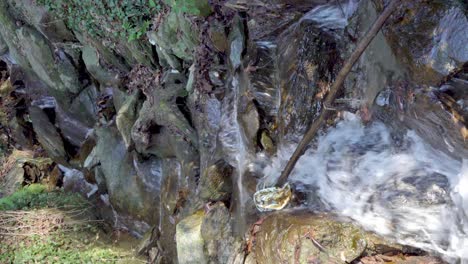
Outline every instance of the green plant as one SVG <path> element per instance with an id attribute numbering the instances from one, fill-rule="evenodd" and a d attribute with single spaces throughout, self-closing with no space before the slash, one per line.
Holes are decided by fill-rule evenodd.
<path id="1" fill-rule="evenodd" d="M 68 206 L 79 208 L 87 207 L 88 202 L 78 194 L 74 193 L 68 193 L 61 190 L 48 192 L 46 186 L 39 184 L 32 184 L 21 189 L 9 196 L 0 199 L 0 211 L 11 210 L 31 209 L 46 208 L 58 208 Z"/>
<path id="2" fill-rule="evenodd" d="M 201 16 L 205 16 L 209 15 L 212 11 L 210 6 L 207 0 L 166 0 L 166 2 L 172 9 L 173 10 L 177 12 L 182 12 L 194 15 Z"/>
<path id="3" fill-rule="evenodd" d="M 37 0 L 38 3 L 44 6 L 54 13 L 60 18 L 65 20 L 68 26 L 73 30 L 80 32 L 87 32 L 91 37 L 108 38 L 115 39 L 120 37 L 124 37 L 131 41 L 141 38 L 150 28 L 152 18 L 161 8 L 159 0 Z"/>

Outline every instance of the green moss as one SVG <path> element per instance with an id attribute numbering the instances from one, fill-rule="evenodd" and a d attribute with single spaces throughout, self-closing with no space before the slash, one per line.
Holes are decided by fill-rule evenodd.
<path id="1" fill-rule="evenodd" d="M 13 235 L 0 233 L 0 263 L 142 263 L 142 259 L 137 259 L 129 246 L 120 245 L 121 241 L 117 241 L 101 230 L 102 222 L 96 221 L 87 201 L 77 194 L 60 191 L 48 192 L 46 186 L 35 184 L 23 188 L 11 195 L 0 199 L 0 217 L 3 221 L 0 225 L 0 230 L 12 230 Z M 134 238 L 128 237 L 122 236 L 134 245 Z M 5 212 L 2 217 L 1 210 L 16 210 Z M 10 229 L 13 227 L 22 227 L 19 229 Z M 13 213 L 14 217 L 8 217 L 8 215 Z"/>
<path id="2" fill-rule="evenodd" d="M 165 1 L 174 11 L 178 12 L 182 12 L 193 15 L 202 16 L 208 16 L 211 12 L 212 14 L 212 10 L 207 0 L 165 0 Z"/>
<path id="3" fill-rule="evenodd" d="M 92 37 L 106 38 L 110 36 L 115 38 L 122 37 L 126 37 L 130 41 L 141 38 L 148 30 L 151 24 L 151 20 L 156 13 L 161 8 L 158 0 L 38 0 L 37 2 L 56 14 L 60 18 L 65 20 L 70 28 L 77 31 L 86 32 Z"/>
<path id="4" fill-rule="evenodd" d="M 61 190 L 48 192 L 46 186 L 38 184 L 34 184 L 25 187 L 9 196 L 0 199 L 0 211 L 5 210 L 18 210 L 27 209 L 50 208 L 72 207 L 79 208 L 83 208 L 87 206 L 88 202 L 78 194 L 74 193 L 67 193 Z"/>
<path id="5" fill-rule="evenodd" d="M 66 233 L 59 230 L 58 232 L 44 236 L 35 235 L 14 243 L 0 243 L 0 263 L 123 263 L 141 263 L 141 260 L 136 259 L 131 251 L 116 246 L 102 239 L 96 239 L 97 230 L 91 226 L 79 227 L 71 233 Z"/>

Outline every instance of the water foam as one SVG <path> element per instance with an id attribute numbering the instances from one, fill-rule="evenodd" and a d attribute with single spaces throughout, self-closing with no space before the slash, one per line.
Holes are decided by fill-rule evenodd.
<path id="1" fill-rule="evenodd" d="M 468 161 L 458 161 L 433 148 L 412 131 L 409 131 L 398 140 L 393 138 L 389 130 L 383 123 L 377 122 L 364 126 L 356 115 L 347 113 L 344 119 L 326 133 L 318 138 L 318 144 L 307 151 L 298 162 L 289 180 L 299 189 L 315 190 L 313 195 L 318 197 L 327 210 L 352 218 L 365 228 L 408 245 L 438 252 L 450 258 L 468 259 Z M 264 168 L 263 173 L 267 176 L 261 187 L 271 184 L 277 178 L 294 149 L 290 146 L 282 148 L 272 163 Z"/>

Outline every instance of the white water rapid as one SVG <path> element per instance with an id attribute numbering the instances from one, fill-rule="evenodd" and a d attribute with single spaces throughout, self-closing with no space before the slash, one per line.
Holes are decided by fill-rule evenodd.
<path id="1" fill-rule="evenodd" d="M 289 180 L 299 189 L 314 190 L 313 197 L 319 196 L 319 201 L 314 201 L 324 205 L 325 209 L 353 219 L 367 229 L 396 240 L 401 243 L 437 252 L 450 259 L 455 258 L 468 259 L 468 160 L 460 161 L 451 158 L 439 151 L 432 148 L 412 131 L 408 131 L 401 142 L 392 139 L 389 129 L 382 123 L 376 122 L 364 126 L 358 116 L 345 112 L 345 118 L 325 134 L 318 138 L 318 146 L 310 148 L 299 160 Z M 269 166 L 263 170 L 266 180 L 273 180 L 279 175 L 292 152 L 292 148 L 283 148 Z"/>

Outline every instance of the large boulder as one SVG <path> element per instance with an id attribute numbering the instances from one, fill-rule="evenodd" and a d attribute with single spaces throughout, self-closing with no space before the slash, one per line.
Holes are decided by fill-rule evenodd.
<path id="1" fill-rule="evenodd" d="M 117 86 L 121 83 L 117 72 L 111 70 L 107 68 L 101 58 L 99 51 L 94 47 L 90 45 L 87 45 L 82 48 L 82 58 L 86 66 L 86 68 L 89 72 L 100 84 L 108 86 L 117 85 Z"/>
<path id="2" fill-rule="evenodd" d="M 157 31 L 152 31 L 148 33 L 148 38 L 153 45 L 157 45 L 157 50 L 172 68 L 179 68 L 180 64 L 171 56 L 173 56 L 186 61 L 193 61 L 193 54 L 195 48 L 199 43 L 197 30 L 194 27 L 191 22 L 183 13 L 171 12 L 164 20 L 158 28 Z"/>
<path id="3" fill-rule="evenodd" d="M 159 167 L 161 166 L 157 159 L 152 159 L 142 160 L 134 153 L 128 152 L 124 142 L 119 132 L 115 126 L 101 127 L 96 128 L 96 132 L 97 144 L 94 150 L 89 154 L 93 156 L 86 164 L 90 168 L 94 167 L 100 170 L 104 179 L 99 180 L 98 184 L 104 180 L 106 188 L 109 195 L 109 201 L 117 211 L 123 215 L 129 216 L 149 224 L 156 224 L 159 216 L 159 209 L 156 205 L 159 203 L 160 179 L 161 176 Z M 142 234 L 145 230 L 135 230 Z"/>
<path id="4" fill-rule="evenodd" d="M 170 72 L 162 78 L 164 85 L 153 87 L 146 88 L 151 89 L 147 94 L 147 99 L 143 104 L 138 117 L 132 129 L 132 138 L 135 143 L 136 150 L 141 153 L 157 155 L 161 158 L 171 158 L 176 157 L 180 160 L 192 161 L 197 159 L 197 155 L 198 140 L 196 132 L 189 122 L 187 118 L 178 106 L 176 101 L 185 91 L 185 77 L 181 73 Z"/>
<path id="5" fill-rule="evenodd" d="M 441 81 L 443 77 L 462 65 L 468 61 L 468 47 L 466 44 L 468 41 L 468 20 L 464 11 L 461 1 L 435 1 L 429 2 L 422 0 L 415 1 L 406 1 L 399 7 L 386 24 L 384 32 L 386 36 L 390 41 L 392 48 L 396 53 L 398 58 L 402 63 L 408 69 L 414 80 L 418 82 L 433 85 Z M 382 8 L 385 1 L 379 0 L 374 1 L 379 8 Z"/>
<path id="6" fill-rule="evenodd" d="M 177 224 L 176 238 L 177 246 L 177 256 L 179 264 L 187 264 L 191 263 L 196 264 L 207 263 L 207 259 L 204 252 L 204 241 L 202 235 L 202 229 L 201 229 L 203 221 L 204 213 L 203 211 L 199 211 L 199 212 L 184 219 Z"/>
<path id="7" fill-rule="evenodd" d="M 255 242 L 254 253 L 258 264 L 259 263 L 350 263 L 362 255 L 372 255 L 378 253 L 384 254 L 389 252 L 396 251 L 403 252 L 404 248 L 398 245 L 386 242 L 374 235 L 366 232 L 349 222 L 342 222 L 328 215 L 315 215 L 304 212 L 300 213 L 276 213 L 269 216 L 262 222 L 258 228 L 254 226 Z"/>
<path id="8" fill-rule="evenodd" d="M 138 114 L 141 107 L 141 103 L 139 99 L 139 93 L 137 92 L 126 98 L 126 100 L 120 109 L 118 110 L 116 120 L 116 124 L 121 134 L 127 148 L 129 148 L 132 144 L 131 131 L 134 124 L 138 117 Z"/>
<path id="9" fill-rule="evenodd" d="M 41 5 L 37 4 L 35 0 L 5 0 L 5 2 L 8 2 L 10 6 L 10 13 L 14 15 L 17 19 L 23 21 L 32 26 L 37 30 L 43 34 L 50 41 L 55 43 L 59 42 L 74 41 L 75 39 L 72 32 L 68 29 L 63 20 L 56 18 L 52 13 L 48 12 L 46 7 Z"/>
<path id="10" fill-rule="evenodd" d="M 201 232 L 204 243 L 205 253 L 209 263 L 237 263 L 236 260 L 238 261 L 241 254 L 243 260 L 243 251 L 241 240 L 237 239 L 232 229 L 231 216 L 230 212 L 223 203 L 219 202 L 211 206 L 210 207 L 208 212 L 204 216 L 201 227 Z"/>
<path id="11" fill-rule="evenodd" d="M 57 95 L 76 94 L 80 92 L 82 88 L 80 83 L 78 71 L 70 60 L 66 55 L 63 50 L 56 50 L 54 53 L 47 40 L 41 33 L 27 26 L 23 26 L 18 31 L 18 40 L 22 49 L 32 68 L 38 77 L 51 88 L 54 90 Z"/>
<path id="12" fill-rule="evenodd" d="M 65 149 L 64 142 L 62 137 L 55 126 L 50 120 L 46 113 L 40 108 L 35 106 L 30 106 L 29 111 L 30 117 L 33 125 L 34 131 L 40 144 L 46 151 L 49 157 L 60 163 L 67 163 L 68 159 L 67 153 Z"/>
<path id="13" fill-rule="evenodd" d="M 16 31 L 18 27 L 15 19 L 10 12 L 10 7 L 7 1 L 0 1 L 0 34 L 3 40 L 8 47 L 9 54 L 14 63 L 18 64 L 26 71 L 30 70 L 30 66 L 25 53 L 18 45 L 18 43 L 21 43 L 17 35 Z"/>

